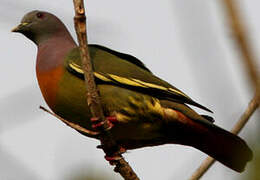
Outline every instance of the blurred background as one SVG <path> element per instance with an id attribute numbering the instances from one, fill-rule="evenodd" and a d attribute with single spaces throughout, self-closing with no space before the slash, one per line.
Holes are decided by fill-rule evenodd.
<path id="1" fill-rule="evenodd" d="M 100 1 L 88 0 L 84 2 L 87 10 L 89 43 L 94 43 L 106 46 L 119 51 L 131 54 L 142 60 L 154 73 L 185 92 L 196 101 L 208 107 L 215 112 L 213 116 L 216 124 L 226 129 L 230 130 L 244 111 L 253 94 L 249 78 L 240 59 L 240 54 L 235 44 L 231 30 L 228 23 L 226 13 L 220 1 L 206 0 L 163 0 L 159 1 L 149 0 L 133 0 L 129 1 L 115 0 L 104 0 Z M 31 41 L 19 34 L 10 33 L 11 29 L 18 24 L 25 13 L 37 9 L 51 12 L 58 16 L 66 25 L 76 40 L 73 22 L 74 11 L 72 1 L 66 1 L 58 0 L 54 1 L 34 0 L 1 0 L 0 7 L 1 73 L 0 80 L 1 84 L 0 91 L 0 180 L 9 180 L 22 179 L 29 180 L 97 180 L 105 179 L 112 180 L 122 178 L 113 172 L 113 168 L 104 160 L 102 151 L 95 148 L 100 142 L 81 135 L 58 120 L 39 109 L 39 105 L 47 106 L 44 102 L 37 84 L 35 73 L 35 63 L 37 48 Z M 165 145 L 156 147 L 130 151 L 124 155 L 127 160 L 141 179 L 152 180 L 188 179 L 192 173 L 207 156 L 194 148 L 175 145 Z M 245 1 L 237 0 L 243 20 L 247 27 L 252 46 L 257 60 L 260 56 L 260 30 L 259 11 L 260 1 L 252 0 Z M 246 166 L 246 172 L 241 174 L 234 172 L 217 162 L 201 179 L 209 180 L 226 179 L 232 180 L 243 179 L 254 179 L 251 172 L 255 169 L 256 158 Z M 257 111 L 240 134 L 248 143 L 255 153 L 260 149 L 259 133 L 260 125 L 260 115 Z M 258 69 L 260 65 L 258 60 Z"/>

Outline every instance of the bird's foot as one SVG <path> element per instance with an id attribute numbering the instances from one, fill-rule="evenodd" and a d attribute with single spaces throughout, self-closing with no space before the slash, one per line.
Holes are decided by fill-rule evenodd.
<path id="1" fill-rule="evenodd" d="M 120 146 L 119 147 L 117 151 L 117 154 L 122 154 L 126 152 L 126 149 L 124 147 Z M 103 149 L 104 147 L 104 145 L 98 145 L 97 148 L 99 149 Z"/>
<path id="2" fill-rule="evenodd" d="M 118 151 L 117 151 L 115 155 L 110 156 L 106 155 L 105 158 L 111 165 L 114 165 L 116 162 L 117 161 L 121 159 L 122 159 L 122 154 L 126 152 L 126 149 L 120 146 Z"/>
<path id="3" fill-rule="evenodd" d="M 91 119 L 92 124 L 92 128 L 94 129 L 98 129 L 105 124 L 104 123 L 104 122 L 99 119 L 101 118 L 93 117 Z M 110 116 L 106 117 L 106 119 L 108 123 L 108 128 L 105 130 L 110 130 L 114 125 L 114 124 L 118 122 L 117 118 L 114 116 Z"/>
<path id="4" fill-rule="evenodd" d="M 122 157 L 121 155 L 115 156 L 107 156 L 106 154 L 105 158 L 111 165 L 115 165 L 116 161 L 117 161 L 123 158 Z"/>
<path id="5" fill-rule="evenodd" d="M 115 155 L 106 155 L 104 158 L 112 165 L 114 165 L 116 161 L 120 160 L 122 157 L 121 155 L 126 152 L 126 149 L 121 146 L 118 146 L 118 150 L 113 154 Z M 104 145 L 98 145 L 97 148 L 102 149 L 104 148 Z"/>

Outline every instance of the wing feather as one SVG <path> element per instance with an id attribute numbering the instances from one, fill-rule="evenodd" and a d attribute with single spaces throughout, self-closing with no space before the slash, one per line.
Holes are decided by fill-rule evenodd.
<path id="1" fill-rule="evenodd" d="M 155 79 L 153 84 L 153 79 L 148 82 L 143 78 L 138 80 L 138 76 L 130 75 L 126 73 L 126 77 L 121 71 L 121 75 L 115 71 L 109 72 L 101 69 L 97 70 L 95 69 L 94 75 L 96 79 L 98 84 L 110 84 L 137 91 L 146 94 L 156 97 L 159 99 L 171 100 L 172 101 L 184 104 L 184 103 L 196 106 L 207 111 L 212 112 L 207 108 L 197 103 L 181 91 L 165 82 L 156 77 L 151 73 L 147 75 L 148 71 L 144 72 L 141 70 L 137 72 L 146 73 L 146 76 Z M 79 54 L 75 54 L 70 56 L 66 61 L 65 65 L 68 71 L 80 78 L 84 80 L 84 73 L 81 66 L 81 62 L 79 58 Z M 129 66 L 129 64 L 124 65 L 127 66 Z M 158 83 L 158 81 L 161 82 L 162 83 Z M 119 61 L 122 63 L 124 62 Z M 126 62 L 125 63 L 130 63 Z"/>

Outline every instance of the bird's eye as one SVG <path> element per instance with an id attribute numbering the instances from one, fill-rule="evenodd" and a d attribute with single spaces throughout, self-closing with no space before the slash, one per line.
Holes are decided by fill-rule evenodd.
<path id="1" fill-rule="evenodd" d="M 44 16 L 44 14 L 40 12 L 39 12 L 36 14 L 37 18 L 41 18 L 41 20 Z"/>

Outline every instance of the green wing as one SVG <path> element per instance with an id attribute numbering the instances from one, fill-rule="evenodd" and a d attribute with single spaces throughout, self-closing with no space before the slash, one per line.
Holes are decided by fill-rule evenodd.
<path id="1" fill-rule="evenodd" d="M 91 48 L 96 48 L 107 52 L 114 55 L 123 60 L 129 61 L 130 62 L 151 73 L 152 73 L 140 60 L 133 56 L 128 54 L 126 54 L 119 52 L 113 50 L 103 46 L 95 44 L 91 44 L 90 43 L 89 48 L 93 49 Z"/>
<path id="2" fill-rule="evenodd" d="M 197 103 L 181 91 L 176 88 L 165 81 L 157 77 L 150 72 L 141 61 L 136 58 L 132 56 L 114 51 L 109 49 L 102 46 L 94 45 L 90 45 L 89 50 L 93 66 L 94 71 L 94 75 L 96 79 L 96 84 L 110 84 L 118 86 L 147 94 L 162 100 L 168 100 L 184 104 L 184 103 L 196 106 L 207 111 L 211 112 L 209 109 Z M 79 48 L 75 48 L 66 56 L 65 65 L 68 71 L 80 78 L 84 80 L 84 74 L 81 65 L 81 61 L 79 52 Z"/>

